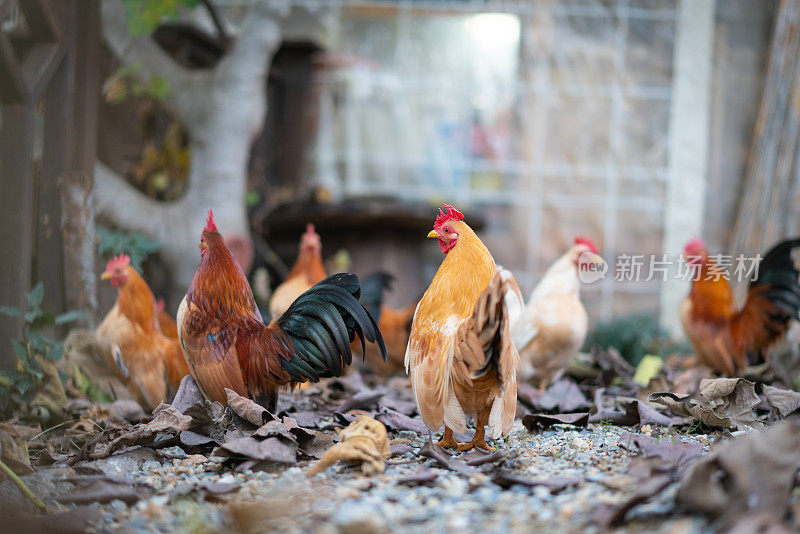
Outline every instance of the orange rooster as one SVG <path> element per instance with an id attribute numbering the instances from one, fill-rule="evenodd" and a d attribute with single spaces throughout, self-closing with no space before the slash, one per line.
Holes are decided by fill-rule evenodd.
<path id="1" fill-rule="evenodd" d="M 326 273 L 321 256 L 321 240 L 319 235 L 315 232 L 314 225 L 309 223 L 305 232 L 301 237 L 298 257 L 287 277 L 273 292 L 269 304 L 269 309 L 273 319 L 280 317 L 300 295 L 325 278 Z"/>
<path id="2" fill-rule="evenodd" d="M 435 433 L 444 423 L 444 436 L 438 445 L 467 450 L 477 447 L 487 450 L 494 450 L 485 442 L 485 425 L 489 427 L 489 437 L 496 439 L 510 432 L 516 411 L 516 379 L 519 356 L 510 336 L 507 297 L 512 295 L 521 302 L 518 286 L 509 272 L 498 268 L 490 252 L 469 226 L 463 222 L 463 215 L 453 207 L 443 204 L 447 213 L 440 211 L 428 238 L 436 238 L 445 257 L 431 284 L 417 306 L 405 358 L 405 362 L 419 411 L 427 427 Z M 457 444 L 452 431 L 462 432 L 466 430 L 466 414 L 476 418 L 476 433 L 469 443 Z"/>
<path id="3" fill-rule="evenodd" d="M 684 253 L 688 264 L 697 268 L 690 292 L 681 307 L 681 317 L 684 329 L 700 361 L 716 371 L 733 377 L 749 363 L 755 363 L 766 360 L 769 347 L 782 336 L 789 326 L 790 321 L 798 319 L 800 314 L 800 285 L 797 280 L 800 273 L 793 263 L 791 253 L 794 248 L 800 246 L 800 237 L 781 242 L 774 246 L 759 263 L 757 276 L 750 283 L 747 299 L 743 309 L 736 311 L 731 289 L 718 264 L 709 254 L 701 239 L 693 239 L 685 246 Z"/>
<path id="4" fill-rule="evenodd" d="M 117 301 L 95 331 L 96 345 L 105 362 L 123 380 L 140 403 L 151 409 L 166 399 L 168 385 L 177 388 L 181 380 L 189 371 L 177 341 L 163 335 L 158 325 L 156 300 L 147 284 L 130 264 L 130 258 L 126 255 L 119 255 L 110 260 L 101 276 L 102 280 L 109 280 L 118 291 Z"/>
<path id="5" fill-rule="evenodd" d="M 570 360 L 578 352 L 584 341 L 587 331 L 587 312 L 580 299 L 580 282 L 578 276 L 578 262 L 582 254 L 590 253 L 596 256 L 598 252 L 593 240 L 577 236 L 572 247 L 549 268 L 535 288 L 521 314 L 511 321 L 512 337 L 520 355 L 520 370 L 523 380 L 533 378 L 541 389 L 545 389 L 559 377 Z"/>
<path id="6" fill-rule="evenodd" d="M 267 325 L 263 322 L 245 275 L 219 233 L 210 209 L 208 219 L 200 239 L 201 260 L 188 291 L 178 310 L 178 329 L 180 342 L 194 378 L 205 398 L 226 404 L 225 388 L 252 397 L 274 412 L 279 390 L 326 377 L 341 376 L 351 361 L 350 343 L 355 337 L 377 343 L 385 358 L 385 345 L 375 322 L 358 300 L 360 289 L 358 277 L 352 274 L 337 274 L 326 278 L 298 297 L 279 318 Z"/>

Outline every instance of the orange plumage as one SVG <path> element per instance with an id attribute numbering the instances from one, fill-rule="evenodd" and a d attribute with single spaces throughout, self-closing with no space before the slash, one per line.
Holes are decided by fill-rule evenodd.
<path id="1" fill-rule="evenodd" d="M 508 271 L 499 269 L 485 246 L 454 208 L 443 204 L 448 213 L 441 213 L 428 237 L 438 237 L 440 248 L 446 255 L 432 282 L 417 306 L 405 358 L 419 412 L 429 429 L 436 431 L 444 424 L 445 432 L 440 444 L 444 446 L 457 446 L 462 450 L 478 447 L 490 449 L 485 440 L 485 425 L 489 426 L 490 436 L 495 439 L 510 432 L 516 410 L 516 376 L 519 358 L 509 332 L 509 311 L 505 298 L 512 293 L 521 303 L 518 286 Z M 466 430 L 466 415 L 476 416 L 476 434 L 470 443 L 460 445 L 455 442 L 452 432 Z"/>
<path id="2" fill-rule="evenodd" d="M 305 232 L 301 237 L 298 257 L 293 267 L 285 280 L 274 290 L 270 299 L 269 309 L 273 319 L 278 317 L 286 311 L 296 298 L 327 276 L 321 257 L 321 238 L 315 231 L 313 224 L 308 224 Z"/>
<path id="3" fill-rule="evenodd" d="M 156 301 L 148 285 L 130 264 L 129 257 L 122 255 L 110 260 L 101 279 L 108 279 L 118 290 L 117 302 L 95 331 L 97 348 L 106 363 L 123 380 L 140 403 L 151 409 L 166 399 L 168 385 L 177 388 L 180 380 L 189 372 L 176 338 L 170 339 L 162 334 L 158 322 Z"/>
<path id="4" fill-rule="evenodd" d="M 736 309 L 731 289 L 719 266 L 709 254 L 702 242 L 696 239 L 689 242 L 684 251 L 689 263 L 697 269 L 690 292 L 682 304 L 681 316 L 684 329 L 700 361 L 716 371 L 733 377 L 750 362 L 754 363 L 766 360 L 770 346 L 782 336 L 792 319 L 797 319 L 800 312 L 800 285 L 797 280 L 800 273 L 794 265 L 791 256 L 792 249 L 800 245 L 800 239 L 783 241 L 771 249 L 760 262 L 756 279 L 751 281 L 746 303 L 740 311 Z"/>
<path id="5" fill-rule="evenodd" d="M 186 296 L 178 310 L 178 329 L 180 342 L 192 374 L 205 398 L 226 403 L 225 388 L 253 397 L 274 411 L 279 390 L 306 381 L 341 375 L 351 362 L 350 342 L 356 337 L 377 343 L 385 355 L 385 348 L 376 324 L 358 301 L 360 290 L 357 276 L 350 274 L 339 274 L 326 278 L 298 297 L 279 318 L 264 324 L 243 271 L 228 249 L 209 212 L 208 223 L 200 238 L 201 260 Z"/>

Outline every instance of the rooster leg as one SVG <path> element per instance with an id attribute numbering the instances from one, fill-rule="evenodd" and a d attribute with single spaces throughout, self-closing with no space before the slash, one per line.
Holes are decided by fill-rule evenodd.
<path id="1" fill-rule="evenodd" d="M 495 449 L 487 444 L 485 440 L 485 425 L 488 423 L 491 410 L 491 406 L 477 413 L 476 430 L 473 439 L 469 442 L 458 446 L 458 451 L 467 451 L 473 448 L 477 448 L 488 451 L 493 452 Z"/>
<path id="2" fill-rule="evenodd" d="M 277 409 L 277 405 L 278 395 L 276 391 L 274 392 L 269 392 L 265 395 L 256 395 L 254 400 L 258 404 L 267 409 L 270 413 L 275 414 Z"/>
<path id="3" fill-rule="evenodd" d="M 438 442 L 436 444 L 444 448 L 447 447 L 460 447 L 460 444 L 454 439 L 452 429 L 446 426 L 445 427 L 444 434 L 442 439 Z"/>

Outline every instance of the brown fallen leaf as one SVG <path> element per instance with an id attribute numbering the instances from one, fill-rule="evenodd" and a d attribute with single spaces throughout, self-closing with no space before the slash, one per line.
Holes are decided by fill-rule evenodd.
<path id="1" fill-rule="evenodd" d="M 780 525 L 787 510 L 800 459 L 800 429 L 788 422 L 782 422 L 764 431 L 751 433 L 723 443 L 708 455 L 692 465 L 682 478 L 677 500 L 692 510 L 703 513 L 717 519 L 722 527 L 726 528 L 751 515 L 772 515 L 775 525 Z"/>
<path id="2" fill-rule="evenodd" d="M 763 385 L 763 391 L 769 405 L 776 409 L 781 417 L 785 417 L 789 414 L 800 408 L 800 394 L 796 391 L 783 389 L 767 385 Z"/>
<path id="3" fill-rule="evenodd" d="M 649 436 L 622 431 L 620 434 L 620 445 L 624 448 L 630 448 L 630 445 L 634 445 L 645 454 L 646 457 L 656 457 L 665 460 L 678 467 L 702 455 L 703 451 L 702 445 L 692 443 L 659 441 Z"/>
<path id="4" fill-rule="evenodd" d="M 650 395 L 649 400 L 666 406 L 674 413 L 680 416 L 688 416 L 699 420 L 710 427 L 718 427 L 732 429 L 763 428 L 764 424 L 758 420 L 755 410 L 760 401 L 755 389 L 755 383 L 739 378 L 702 379 L 697 394 L 680 396 L 669 392 L 654 393 Z"/>
<path id="5" fill-rule="evenodd" d="M 573 381 L 566 379 L 560 379 L 545 390 L 544 394 L 533 401 L 533 409 L 539 411 L 554 411 L 560 413 L 572 413 L 587 410 L 591 407 L 591 404 L 586 398 L 581 390 Z"/>
<path id="6" fill-rule="evenodd" d="M 150 443 L 160 433 L 172 434 L 176 436 L 181 432 L 189 429 L 192 423 L 192 417 L 181 413 L 173 406 L 162 403 L 153 411 L 154 417 L 149 423 L 136 425 L 130 428 L 120 429 L 121 434 L 107 443 L 99 442 L 88 456 L 91 459 L 105 458 L 114 452 L 125 447 Z M 72 463 L 82 458 L 82 454 L 72 458 Z M 166 441 L 162 444 L 166 445 Z"/>
<path id="7" fill-rule="evenodd" d="M 554 494 L 564 490 L 565 488 L 579 484 L 583 480 L 579 477 L 559 476 L 537 479 L 523 477 L 507 471 L 498 471 L 491 480 L 502 488 L 506 489 L 516 485 L 520 485 L 532 487 L 535 486 L 543 486 L 549 488 Z"/>
<path id="8" fill-rule="evenodd" d="M 375 418 L 384 424 L 388 428 L 394 431 L 413 431 L 420 435 L 425 435 L 429 433 L 429 430 L 419 417 L 409 417 L 409 416 L 387 407 L 381 406 Z"/>
<path id="9" fill-rule="evenodd" d="M 260 426 L 275 419 L 277 418 L 262 406 L 247 398 L 239 395 L 235 392 L 225 387 L 227 398 L 228 407 L 241 418 L 256 426 Z"/>
<path id="10" fill-rule="evenodd" d="M 417 454 L 420 456 L 431 458 L 436 460 L 448 469 L 466 477 L 470 477 L 478 473 L 478 470 L 459 459 L 454 458 L 447 453 L 443 448 L 438 445 L 428 441 L 420 449 Z"/>
<path id="11" fill-rule="evenodd" d="M 579 427 L 583 427 L 587 426 L 589 419 L 589 412 L 582 413 L 552 414 L 543 414 L 539 413 L 527 415 L 523 417 L 522 422 L 523 426 L 531 432 L 541 428 L 544 429 L 556 424 L 567 424 Z"/>
<path id="12" fill-rule="evenodd" d="M 362 415 L 347 427 L 339 431 L 340 442 L 328 450 L 318 462 L 308 470 L 308 475 L 311 476 L 339 462 L 347 462 L 353 464 L 360 464 L 362 473 L 372 475 L 384 472 L 385 468 L 384 460 L 390 456 L 390 448 L 386 428 L 382 423 L 368 416 Z"/>

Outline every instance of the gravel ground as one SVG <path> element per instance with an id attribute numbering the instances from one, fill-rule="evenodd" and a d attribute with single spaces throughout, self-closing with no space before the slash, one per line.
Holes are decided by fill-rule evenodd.
<path id="1" fill-rule="evenodd" d="M 505 453 L 502 459 L 475 468 L 479 471 L 468 477 L 442 467 L 437 461 L 416 455 L 424 440 L 410 431 L 392 434 L 396 454 L 389 460 L 385 474 L 367 477 L 356 468 L 338 465 L 309 479 L 304 473 L 309 461 L 289 468 L 276 468 L 273 472 L 231 471 L 216 460 L 200 455 L 188 455 L 178 447 L 159 450 L 142 449 L 91 463 L 109 475 L 152 487 L 156 493 L 130 507 L 119 499 L 102 506 L 96 532 L 215 532 L 280 530 L 287 532 L 438 532 L 462 529 L 484 532 L 525 532 L 540 529 L 556 532 L 601 532 L 607 530 L 599 523 L 600 510 L 617 505 L 628 499 L 637 489 L 637 481 L 626 473 L 633 453 L 626 448 L 624 428 L 608 425 L 591 425 L 587 428 L 555 427 L 532 434 L 517 423 L 511 435 L 497 444 Z M 629 521 L 618 532 L 701 532 L 709 527 L 706 519 L 687 515 L 675 508 L 673 486 L 629 513 Z M 542 483 L 531 487 L 517 484 L 504 489 L 491 480 L 500 469 Z M 699 443 L 708 451 L 709 437 L 702 435 L 687 435 L 664 429 L 658 439 Z M 422 471 L 428 479 L 418 484 L 408 480 L 411 475 Z M 456 454 L 463 459 L 475 458 L 478 453 Z M 654 432 L 646 426 L 641 431 L 646 434 Z"/>

